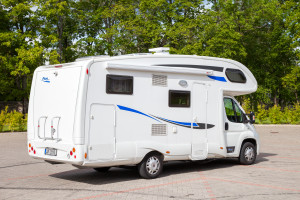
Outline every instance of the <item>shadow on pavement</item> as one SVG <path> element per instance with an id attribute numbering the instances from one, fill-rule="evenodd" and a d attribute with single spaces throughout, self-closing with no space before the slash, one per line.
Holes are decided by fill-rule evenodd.
<path id="1" fill-rule="evenodd" d="M 104 173 L 98 172 L 91 168 L 92 169 L 76 169 L 50 175 L 52 177 L 78 182 L 81 182 L 94 185 L 103 185 L 118 182 L 131 181 L 136 179 L 140 179 L 139 174 L 138 176 L 137 170 L 133 169 L 126 169 L 114 167 L 112 167 L 108 172 Z"/>
<path id="2" fill-rule="evenodd" d="M 76 169 L 69 171 L 54 174 L 49 176 L 56 178 L 96 185 L 103 185 L 118 182 L 123 182 L 141 179 L 141 178 L 138 174 L 136 167 L 126 167 L 122 168 L 112 167 L 108 172 L 104 173 L 98 172 L 93 169 Z M 193 162 L 187 161 L 176 161 L 168 162 L 164 164 L 164 169 L 160 177 L 165 177 L 176 174 L 181 174 L 204 171 L 202 172 L 218 169 L 230 168 L 239 165 L 238 160 L 233 158 L 231 159 L 220 159 L 200 161 Z M 267 157 L 274 156 L 278 154 L 262 153 L 257 157 L 256 163 L 259 163 L 268 161 Z"/>
<path id="3" fill-rule="evenodd" d="M 256 162 L 254 163 L 259 163 L 268 161 L 270 160 L 266 158 L 269 157 L 275 156 L 278 154 L 270 153 L 260 153 L 257 157 Z"/>

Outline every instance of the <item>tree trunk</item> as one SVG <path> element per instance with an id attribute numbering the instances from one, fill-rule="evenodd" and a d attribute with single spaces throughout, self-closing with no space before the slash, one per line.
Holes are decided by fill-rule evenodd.
<path id="1" fill-rule="evenodd" d="M 23 106 L 22 112 L 24 115 L 24 117 L 27 112 L 27 110 L 26 103 L 25 103 L 27 99 L 27 94 L 23 94 L 23 100 L 22 104 L 23 102 L 22 108 Z M 24 92 L 26 91 L 27 87 L 27 76 L 23 76 L 22 81 L 22 88 Z"/>
<path id="2" fill-rule="evenodd" d="M 61 16 L 57 17 L 59 18 L 58 21 L 58 25 L 57 30 L 58 28 L 59 45 L 58 44 L 59 50 L 59 56 L 58 60 L 61 64 L 62 63 L 63 53 L 63 37 L 62 39 L 63 35 L 63 17 Z"/>
<path id="3" fill-rule="evenodd" d="M 278 106 L 277 92 L 275 92 L 274 96 L 274 100 L 272 101 L 274 101 L 274 105 Z"/>
<path id="4" fill-rule="evenodd" d="M 58 16 L 57 28 L 58 36 L 58 51 L 59 57 L 58 59 L 59 63 L 62 63 L 63 59 L 63 33 L 64 19 L 60 12 Z M 61 3 L 62 1 L 63 0 L 59 0 L 58 3 Z"/>

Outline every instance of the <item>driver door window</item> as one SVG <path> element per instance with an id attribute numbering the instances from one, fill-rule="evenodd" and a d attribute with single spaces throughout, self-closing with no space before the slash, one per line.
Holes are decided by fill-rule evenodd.
<path id="1" fill-rule="evenodd" d="M 229 98 L 224 98 L 224 104 L 225 110 L 227 117 L 228 120 L 232 122 L 238 123 L 242 123 L 243 121 L 243 113 L 239 107 L 236 102 Z"/>
<path id="2" fill-rule="evenodd" d="M 239 123 L 243 123 L 243 113 L 239 107 L 236 102 L 233 102 L 234 106 L 234 109 L 236 113 L 236 119 L 237 121 L 235 122 Z"/>

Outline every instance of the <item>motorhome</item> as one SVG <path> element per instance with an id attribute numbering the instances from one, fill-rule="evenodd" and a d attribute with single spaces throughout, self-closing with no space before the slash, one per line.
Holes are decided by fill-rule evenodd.
<path id="1" fill-rule="evenodd" d="M 30 95 L 28 119 L 28 152 L 31 157 L 44 160 L 51 163 L 68 163 L 80 168 L 88 167 L 100 171 L 107 171 L 110 167 L 117 166 L 136 165 L 141 176 L 145 178 L 157 178 L 162 171 L 164 161 L 185 160 L 195 161 L 216 158 L 237 158 L 241 164 L 253 164 L 259 152 L 259 137 L 253 125 L 254 119 L 254 114 L 247 115 L 234 97 L 255 92 L 257 88 L 257 81 L 249 69 L 240 63 L 232 60 L 212 57 L 188 55 L 170 55 L 167 48 L 155 48 L 151 53 L 114 56 L 100 56 L 80 58 L 71 63 L 38 67 L 34 72 Z"/>

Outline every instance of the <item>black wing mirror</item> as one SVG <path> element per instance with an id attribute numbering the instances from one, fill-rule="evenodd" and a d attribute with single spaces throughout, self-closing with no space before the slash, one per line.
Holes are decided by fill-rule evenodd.
<path id="1" fill-rule="evenodd" d="M 252 124 L 256 123 L 255 122 L 255 117 L 254 112 L 251 111 L 250 114 L 247 114 L 243 115 L 243 123 L 247 123 L 250 122 Z M 249 121 L 246 116 L 246 115 L 249 116 Z"/>

